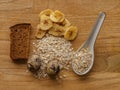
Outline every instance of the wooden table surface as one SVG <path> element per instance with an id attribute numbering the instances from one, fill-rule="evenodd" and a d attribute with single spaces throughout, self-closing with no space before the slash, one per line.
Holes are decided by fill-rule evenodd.
<path id="1" fill-rule="evenodd" d="M 88 90 L 86 89 L 93 90 L 120 90 L 120 0 L 0 0 L 0 90 L 57 90 Z M 73 44 L 74 49 L 77 49 L 86 39 L 94 24 L 99 13 L 99 12 L 103 11 L 106 12 L 106 18 L 100 32 L 95 45 L 95 62 L 93 67 L 90 73 L 89 74 L 82 77 L 80 77 L 76 75 L 72 72 L 68 73 L 66 73 L 67 77 L 63 79 L 57 81 L 55 80 L 38 80 L 34 78 L 31 74 L 26 72 L 26 64 L 19 64 L 13 63 L 9 56 L 10 50 L 10 38 L 9 36 L 10 32 L 9 27 L 15 24 L 20 23 L 31 23 L 34 31 L 38 22 L 38 16 L 39 12 L 48 8 L 55 10 L 61 10 L 71 22 L 79 28 L 79 32 L 78 36 L 76 40 L 72 42 Z"/>

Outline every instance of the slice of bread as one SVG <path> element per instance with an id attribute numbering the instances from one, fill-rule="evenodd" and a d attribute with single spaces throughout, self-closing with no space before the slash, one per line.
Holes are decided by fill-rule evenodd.
<path id="1" fill-rule="evenodd" d="M 30 38 L 31 24 L 27 23 L 20 23 L 22 24 L 17 24 L 11 27 L 10 28 L 11 32 L 10 37 L 11 42 L 10 47 L 10 57 L 14 60 L 27 60 L 28 58 L 29 52 L 30 42 Z"/>

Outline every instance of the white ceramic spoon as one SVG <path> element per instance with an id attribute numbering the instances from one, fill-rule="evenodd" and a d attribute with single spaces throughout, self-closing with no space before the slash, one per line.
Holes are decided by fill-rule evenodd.
<path id="1" fill-rule="evenodd" d="M 96 22 L 94 27 L 93 28 L 93 29 L 88 38 L 81 46 L 77 51 L 78 52 L 82 51 L 81 50 L 81 49 L 86 48 L 88 48 L 90 51 L 92 55 L 92 57 L 91 64 L 85 72 L 80 73 L 79 71 L 75 70 L 74 66 L 73 68 L 74 64 L 74 60 L 72 63 L 72 67 L 74 72 L 79 75 L 83 75 L 88 73 L 91 69 L 93 65 L 94 61 L 94 45 L 99 32 L 103 22 L 105 18 L 105 13 L 103 12 L 102 11 L 99 15 L 99 16 Z"/>

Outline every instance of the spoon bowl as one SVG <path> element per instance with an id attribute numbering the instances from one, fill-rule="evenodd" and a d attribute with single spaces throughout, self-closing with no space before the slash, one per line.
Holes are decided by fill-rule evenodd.
<path id="1" fill-rule="evenodd" d="M 87 68 L 79 65 L 80 64 L 75 63 L 75 59 L 76 60 L 75 58 L 72 62 L 72 67 L 74 72 L 79 75 L 84 75 L 88 73 L 91 69 L 93 67 L 94 61 L 94 48 L 95 42 L 97 38 L 99 32 L 103 22 L 105 18 L 105 13 L 103 12 L 102 11 L 99 15 L 99 16 L 93 28 L 93 29 L 88 38 L 81 46 L 76 52 L 77 54 L 81 54 L 81 55 L 80 59 L 82 60 L 78 60 L 77 59 L 78 63 L 82 63 L 83 61 L 87 62 Z M 90 58 L 89 62 L 87 59 L 89 59 L 84 57 L 87 57 L 87 54 L 82 53 L 84 54 L 82 55 L 81 53 L 83 49 L 85 49 L 89 50 L 84 53 L 88 53 L 89 56 L 89 52 L 91 55 L 92 56 L 88 58 Z M 81 69 L 85 70 L 84 69 L 86 70 L 84 72 L 80 72 Z M 78 66 L 80 69 L 77 70 Z M 83 60 L 81 59 L 84 58 Z M 77 55 L 76 57 L 78 57 Z"/>

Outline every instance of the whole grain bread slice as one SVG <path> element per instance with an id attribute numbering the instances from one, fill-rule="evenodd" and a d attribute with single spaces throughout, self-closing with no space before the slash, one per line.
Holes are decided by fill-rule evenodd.
<path id="1" fill-rule="evenodd" d="M 11 42 L 10 47 L 10 56 L 12 59 L 13 60 L 27 60 L 28 58 L 29 52 L 30 42 L 30 38 L 31 24 L 27 23 L 20 23 L 22 24 L 17 24 L 11 27 L 10 28 L 11 32 L 10 37 Z"/>

